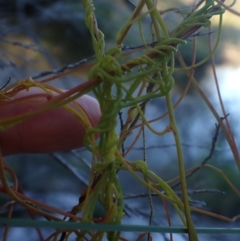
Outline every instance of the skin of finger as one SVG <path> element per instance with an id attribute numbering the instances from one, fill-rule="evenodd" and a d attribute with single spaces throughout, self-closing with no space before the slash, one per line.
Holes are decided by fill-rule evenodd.
<path id="1" fill-rule="evenodd" d="M 64 107 L 60 107 L 36 115 L 29 118 L 5 131 L 0 132 L 0 146 L 3 156 L 24 153 L 44 153 L 60 151 L 65 151 L 78 148 L 83 146 L 83 141 L 86 131 L 80 120 Z M 46 103 L 50 99 L 51 95 L 36 87 L 32 87 L 29 91 L 24 90 L 20 92 L 13 97 L 13 101 L 24 97 L 24 101 L 15 102 L 11 104 L 4 105 L 2 100 L 0 107 L 0 116 L 7 118 L 26 113 L 29 111 L 36 110 Z M 75 101 L 84 109 L 87 114 L 90 122 L 92 126 L 96 126 L 101 116 L 100 108 L 97 100 L 92 97 L 87 95 L 83 95 Z M 57 93 L 52 94 L 57 96 Z"/>

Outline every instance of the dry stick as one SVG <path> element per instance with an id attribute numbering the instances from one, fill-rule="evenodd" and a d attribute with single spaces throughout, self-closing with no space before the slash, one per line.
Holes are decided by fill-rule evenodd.
<path id="1" fill-rule="evenodd" d="M 81 66 L 94 59 L 95 59 L 95 55 L 90 57 L 89 57 L 76 62 L 71 64 L 66 65 L 60 68 L 55 70 L 45 71 L 40 73 L 33 76 L 31 77 L 34 79 L 35 79 L 47 76 L 47 75 L 58 74 L 64 72 L 66 70 L 74 69 Z"/>
<path id="2" fill-rule="evenodd" d="M 40 49 L 37 45 L 29 44 L 25 44 L 21 42 L 17 41 L 11 41 L 7 39 L 0 38 L 0 40 L 1 42 L 9 44 L 13 46 L 17 46 L 27 49 L 34 51 L 41 52 L 41 47 Z"/>

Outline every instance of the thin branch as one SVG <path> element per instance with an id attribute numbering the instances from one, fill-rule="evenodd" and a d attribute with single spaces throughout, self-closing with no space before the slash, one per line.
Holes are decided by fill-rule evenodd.
<path id="1" fill-rule="evenodd" d="M 224 195 L 226 194 L 225 192 L 214 188 L 215 189 L 202 189 L 192 190 L 188 190 L 188 194 L 190 195 L 199 194 L 205 194 L 209 193 L 216 194 Z M 148 197 L 148 193 L 140 193 L 136 194 L 128 194 L 124 195 L 124 199 L 126 200 L 127 199 L 132 199 L 142 197 Z M 154 197 L 159 197 L 159 195 L 155 193 L 151 193 L 151 196 Z M 180 196 L 182 195 L 182 192 L 180 191 L 175 191 L 176 194 Z M 162 194 L 166 194 L 166 192 L 164 191 L 162 191 Z"/>
<path id="2" fill-rule="evenodd" d="M 151 145 L 146 148 L 147 150 L 163 148 L 171 148 L 176 146 L 176 144 L 172 143 L 174 144 L 170 144 L 156 145 Z M 195 145 L 187 143 L 182 143 L 182 146 L 189 148 L 207 149 L 209 149 L 209 146 L 205 145 Z M 133 147 L 132 150 L 138 151 L 143 150 L 143 147 Z M 215 147 L 215 152 L 216 150 L 219 151 L 225 151 L 228 149 L 216 149 Z"/>
<path id="3" fill-rule="evenodd" d="M 29 44 L 25 44 L 21 42 L 17 41 L 12 41 L 5 39 L 0 39 L 0 41 L 14 46 L 17 46 L 27 49 L 34 51 L 41 52 L 41 50 L 37 45 Z"/>
<path id="4" fill-rule="evenodd" d="M 62 67 L 58 69 L 46 71 L 40 73 L 33 76 L 31 77 L 34 79 L 36 79 L 47 76 L 48 75 L 52 75 L 62 73 L 67 70 L 75 69 L 75 68 L 79 67 L 92 60 L 95 59 L 95 56 L 91 56 L 91 57 L 83 59 L 74 63 L 69 64 Z"/>
<path id="5" fill-rule="evenodd" d="M 11 77 L 9 77 L 7 81 L 0 89 L 0 91 L 4 89 L 9 83 L 11 79 Z"/>
<path id="6" fill-rule="evenodd" d="M 121 132 L 122 132 L 124 125 L 122 116 L 122 112 L 118 112 L 120 124 L 120 128 Z M 122 155 L 124 156 L 125 151 L 124 142 L 123 140 L 121 147 L 122 151 Z"/>
<path id="7" fill-rule="evenodd" d="M 185 177 L 188 178 L 192 176 L 194 174 L 199 170 L 201 169 L 203 165 L 207 163 L 212 157 L 215 151 L 216 144 L 220 131 L 220 125 L 219 123 L 215 125 L 216 128 L 215 133 L 212 139 L 212 142 L 210 150 L 208 155 L 201 163 L 199 167 L 195 169 L 190 173 Z M 170 187 L 174 188 L 182 183 L 180 182 L 179 182 L 174 185 Z M 225 115 L 227 116 L 221 118 L 221 120 L 224 120 L 229 114 Z"/>

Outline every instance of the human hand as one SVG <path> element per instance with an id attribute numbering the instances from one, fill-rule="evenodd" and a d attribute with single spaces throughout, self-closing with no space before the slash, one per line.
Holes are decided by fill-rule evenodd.
<path id="1" fill-rule="evenodd" d="M 65 151 L 78 148 L 84 146 L 83 141 L 86 131 L 84 127 L 76 116 L 64 107 L 60 107 L 55 109 L 49 110 L 35 115 L 21 122 L 6 130 L 0 132 L 0 148 L 3 156 L 24 153 L 44 153 L 60 151 Z M 30 91 L 23 90 L 17 93 L 12 100 L 4 100 L 0 102 L 0 115 L 2 119 L 8 118 L 23 114 L 29 111 L 37 110 L 39 108 L 49 101 L 52 96 L 48 94 L 39 88 L 33 87 L 28 90 Z M 86 113 L 92 126 L 96 126 L 101 116 L 100 108 L 98 102 L 93 98 L 88 95 L 84 95 L 79 98 L 76 101 L 83 109 Z M 53 96 L 57 96 L 59 93 L 53 93 Z"/>

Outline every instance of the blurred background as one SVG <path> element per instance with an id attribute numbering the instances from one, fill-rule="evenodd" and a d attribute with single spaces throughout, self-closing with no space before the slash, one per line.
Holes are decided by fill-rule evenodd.
<path id="1" fill-rule="evenodd" d="M 1 75 L 0 86 L 4 85 L 10 77 L 11 83 L 32 76 L 37 80 L 47 71 L 58 70 L 65 66 L 89 57 L 94 54 L 90 36 L 84 22 L 84 11 L 80 0 L 7 0 L 0 0 L 0 69 Z M 5 159 L 16 173 L 20 184 L 25 194 L 38 200 L 67 211 L 77 204 L 81 191 L 87 185 L 91 158 L 88 152 L 84 148 L 70 152 L 33 155 L 20 155 L 10 156 Z M 240 18 L 227 11 L 224 15 L 221 39 L 215 58 L 218 79 L 226 109 L 238 147 L 240 138 L 239 132 L 240 104 L 240 43 Z M 216 121 L 194 88 L 190 87 L 188 94 L 176 110 L 176 116 L 182 140 L 185 159 L 187 168 L 200 164 L 209 154 L 213 137 L 216 129 L 215 125 Z M 222 215 L 230 217 L 240 214 L 240 199 L 229 187 L 225 180 L 218 174 L 208 169 L 202 169 L 188 179 L 188 183 L 191 201 L 191 205 Z M 146 130 L 147 161 L 150 168 L 164 180 L 168 180 L 178 175 L 178 168 L 173 137 L 169 134 L 163 137 L 158 137 Z M 130 15 L 134 7 L 129 1 L 121 0 L 116 1 L 106 0 L 99 0 L 94 2 L 99 27 L 105 35 L 106 49 L 115 45 L 115 35 Z M 148 224 L 149 212 L 149 202 L 146 189 L 139 184 L 128 174 L 122 171 L 119 175 L 125 197 L 125 208 L 128 214 L 123 219 L 123 223 L 132 224 Z M 209 160 L 210 164 L 216 166 L 226 174 L 237 188 L 240 188 L 239 173 L 231 151 L 223 134 L 220 132 L 213 157 Z M 221 113 L 210 61 L 195 70 L 195 77 L 216 109 Z M 240 222 L 230 223 L 193 213 L 193 218 L 197 227 L 239 227 Z M 55 86 L 66 89 L 72 88 L 87 79 L 87 71 L 82 71 L 73 75 L 49 82 Z M 35 229 L 10 228 L 8 241 L 13 241 L 20 238 L 26 240 L 40 240 Z M 209 54 L 207 29 L 200 29 L 197 39 L 197 63 Z M 160 199 L 153 197 L 153 206 L 154 210 L 153 225 L 167 226 L 165 210 Z M 166 110 L 164 98 L 149 101 L 146 111 L 147 118 L 151 119 L 158 116 Z M 170 1 L 158 1 L 159 10 L 163 10 L 174 7 L 180 8 L 182 12 L 189 12 L 195 1 Z M 177 101 L 186 85 L 188 79 L 184 74 L 175 75 L 176 82 L 172 94 L 173 102 Z M 134 47 L 142 44 L 137 25 L 131 29 L 123 45 Z M 164 20 L 170 31 L 174 29 L 183 17 L 179 14 L 173 11 L 164 15 Z M 200 240 L 240 240 L 238 235 L 216 234 L 206 235 L 200 234 Z M 127 156 L 128 160 L 143 160 L 142 138 Z M 190 38 L 187 45 L 179 48 L 187 64 L 191 64 L 192 52 L 192 39 Z M 151 19 L 147 17 L 142 20 L 146 40 L 151 43 L 151 35 L 150 31 Z M 22 218 L 28 218 L 28 213 L 16 204 L 13 217 Z M 215 42 L 218 30 L 218 17 L 212 17 L 212 38 Z M 164 129 L 168 123 L 167 118 L 153 123 L 153 127 L 159 130 Z M 170 236 L 162 234 L 153 234 L 153 240 L 168 240 Z M 130 240 L 134 240 L 139 235 L 135 233 L 125 233 L 122 235 Z M 173 210 L 172 215 L 172 225 L 177 226 L 181 224 Z M 186 235 L 175 235 L 174 241 L 186 240 Z M 0 194 L 0 206 L 8 200 L 7 196 Z M 240 2 L 237 0 L 233 10 L 240 11 Z M 125 146 L 129 146 L 134 137 L 135 133 L 126 141 Z M 45 237 L 51 231 L 42 229 L 42 233 Z M 3 209 L 0 217 L 7 216 Z M 228 6 L 232 1 L 224 1 Z M 178 186 L 173 190 L 180 191 Z"/>

